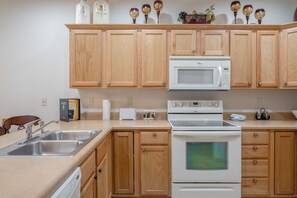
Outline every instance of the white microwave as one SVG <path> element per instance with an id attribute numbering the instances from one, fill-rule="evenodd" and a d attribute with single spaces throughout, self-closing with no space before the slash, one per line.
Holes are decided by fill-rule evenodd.
<path id="1" fill-rule="evenodd" d="M 227 56 L 170 56 L 169 73 L 169 90 L 230 90 L 231 59 Z"/>

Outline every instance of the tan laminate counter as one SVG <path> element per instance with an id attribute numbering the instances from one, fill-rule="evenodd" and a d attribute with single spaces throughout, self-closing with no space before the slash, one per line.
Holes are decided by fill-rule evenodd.
<path id="1" fill-rule="evenodd" d="M 253 129 L 263 129 L 282 130 L 297 130 L 297 120 L 283 121 L 282 119 L 281 121 L 275 120 L 250 120 L 242 122 L 240 121 L 228 121 L 239 126 L 244 130 Z"/>
<path id="2" fill-rule="evenodd" d="M 98 145 L 111 130 L 123 130 L 128 129 L 132 130 L 141 129 L 170 129 L 170 125 L 166 120 L 146 121 L 98 121 L 100 120 L 93 121 L 87 120 L 89 121 L 79 121 L 67 123 L 61 122 L 57 125 L 54 124 L 47 128 L 51 130 L 62 129 L 78 129 L 88 129 L 101 130 L 103 131 L 78 153 L 72 157 L 0 157 L 0 197 L 11 198 L 21 197 L 23 198 L 48 197 L 69 175 Z M 0 148 L 16 142 L 26 137 L 25 131 L 21 131 L 7 135 L 0 136 Z"/>

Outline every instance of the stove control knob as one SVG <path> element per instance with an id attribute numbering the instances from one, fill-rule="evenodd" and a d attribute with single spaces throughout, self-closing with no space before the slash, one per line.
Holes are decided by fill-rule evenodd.
<path id="1" fill-rule="evenodd" d="M 219 107 L 219 103 L 217 101 L 214 105 L 216 105 L 214 106 L 218 108 Z"/>
<path id="2" fill-rule="evenodd" d="M 172 105 L 173 107 L 177 107 L 177 103 L 173 102 Z"/>
<path id="3" fill-rule="evenodd" d="M 178 106 L 179 104 L 179 107 L 183 107 L 184 106 L 183 102 L 179 102 Z"/>
<path id="4" fill-rule="evenodd" d="M 213 103 L 211 102 L 209 102 L 208 106 L 211 107 L 213 106 Z"/>

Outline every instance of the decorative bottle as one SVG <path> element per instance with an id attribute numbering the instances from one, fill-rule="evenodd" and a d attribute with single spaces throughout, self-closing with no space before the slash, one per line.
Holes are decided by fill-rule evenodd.
<path id="1" fill-rule="evenodd" d="M 76 6 L 76 24 L 90 24 L 90 8 L 88 4 L 87 5 L 86 0 L 81 0 Z"/>
<path id="2" fill-rule="evenodd" d="M 108 24 L 109 22 L 109 5 L 107 1 L 105 0 L 96 0 L 93 5 L 93 24 Z"/>

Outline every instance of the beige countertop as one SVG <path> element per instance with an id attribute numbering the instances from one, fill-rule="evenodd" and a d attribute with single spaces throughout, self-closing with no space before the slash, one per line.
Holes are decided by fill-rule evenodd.
<path id="1" fill-rule="evenodd" d="M 166 120 L 144 121 L 115 121 L 86 120 L 67 123 L 61 121 L 58 125 L 53 124 L 47 129 L 52 130 L 64 129 L 66 130 L 85 129 L 102 130 L 102 132 L 96 137 L 85 147 L 73 157 L 39 157 L 35 158 L 31 157 L 0 157 L 0 197 L 12 198 L 19 197 L 28 197 L 32 198 L 39 197 L 46 197 L 54 191 L 64 180 L 98 145 L 107 134 L 112 130 L 117 130 L 156 129 L 169 129 L 171 128 L 169 124 Z M 297 121 L 249 121 L 241 122 L 229 121 L 242 127 L 242 129 L 262 129 L 297 130 Z M 0 148 L 16 142 L 26 137 L 25 131 L 21 131 L 6 135 L 0 137 Z"/>
<path id="2" fill-rule="evenodd" d="M 85 147 L 73 157 L 36 157 L 38 158 L 30 157 L 0 157 L 0 197 L 11 198 L 21 197 L 23 198 L 48 197 L 69 175 L 98 145 L 107 134 L 112 130 L 123 130 L 128 129 L 132 130 L 139 129 L 170 129 L 170 125 L 166 120 L 144 121 L 98 121 L 100 120 L 93 121 L 89 120 L 87 121 L 79 121 L 67 123 L 61 122 L 56 125 L 54 124 L 47 128 L 51 130 L 62 129 L 71 129 L 75 130 L 84 129 L 102 130 L 102 132 L 96 137 Z M 21 131 L 6 135 L 0 137 L 0 148 L 16 142 L 26 137 L 25 131 Z"/>

